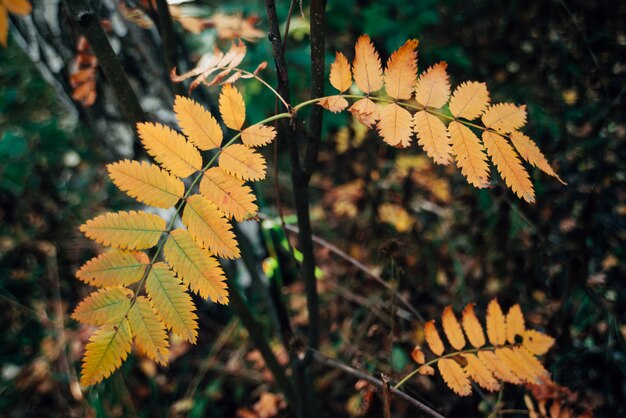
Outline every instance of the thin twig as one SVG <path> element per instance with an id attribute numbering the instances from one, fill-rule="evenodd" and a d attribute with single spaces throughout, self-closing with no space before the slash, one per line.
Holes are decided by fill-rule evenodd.
<path id="1" fill-rule="evenodd" d="M 339 369 L 360 379 L 364 380 L 377 387 L 382 389 L 384 384 L 382 381 L 375 378 L 368 374 L 353 368 L 335 359 L 328 357 L 316 350 L 311 350 L 313 358 L 316 361 L 327 366 Z M 446 418 L 421 402 L 405 393 L 391 386 L 389 389 L 391 393 L 406 401 L 410 404 L 432 417 L 441 418 Z"/>

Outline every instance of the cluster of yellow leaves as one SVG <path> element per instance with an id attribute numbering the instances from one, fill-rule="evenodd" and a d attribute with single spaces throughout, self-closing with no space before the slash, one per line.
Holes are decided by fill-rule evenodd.
<path id="1" fill-rule="evenodd" d="M 485 331 L 474 311 L 474 304 L 468 304 L 464 309 L 460 323 L 449 305 L 445 308 L 441 320 L 442 329 L 453 351 L 446 353 L 446 347 L 435 324 L 435 319 L 424 324 L 424 334 L 428 347 L 435 357 L 426 363 L 426 356 L 421 347 L 415 346 L 411 356 L 419 365 L 418 374 L 434 375 L 435 369 L 430 365 L 435 363 L 445 383 L 456 393 L 461 396 L 471 395 L 471 380 L 487 391 L 498 391 L 502 382 L 517 384 L 539 384 L 550 380 L 549 374 L 536 357 L 546 353 L 554 343 L 554 339 L 533 329 L 527 329 L 521 309 L 518 304 L 511 307 L 505 316 L 498 302 L 494 299 L 488 305 L 486 319 L 486 333 L 490 345 L 486 345 Z M 466 348 L 467 341 L 472 346 Z"/>
<path id="2" fill-rule="evenodd" d="M 0 45 L 6 48 L 9 29 L 9 18 L 8 13 L 24 16 L 30 14 L 32 7 L 28 0 L 0 0 Z"/>
<path id="3" fill-rule="evenodd" d="M 330 70 L 330 83 L 340 94 L 323 98 L 318 104 L 333 112 L 341 112 L 350 106 L 344 95 L 352 86 L 352 79 L 365 96 L 352 104 L 349 109 L 356 119 L 368 128 L 376 127 L 380 135 L 387 144 L 398 147 L 410 147 L 415 133 L 419 145 L 437 164 L 448 165 L 454 161 L 468 181 L 477 188 L 486 188 L 490 183 L 489 157 L 505 182 L 517 196 L 529 202 L 534 202 L 534 188 L 520 158 L 561 181 L 535 143 L 527 136 L 518 131 L 526 122 L 526 107 L 507 103 L 490 105 L 490 96 L 485 83 L 465 82 L 458 86 L 452 93 L 445 62 L 435 64 L 418 76 L 417 65 L 417 40 L 409 40 L 390 56 L 383 71 L 380 57 L 368 36 L 363 34 L 356 42 L 352 66 L 342 53 L 338 52 Z M 386 96 L 372 96 L 384 87 Z M 480 117 L 481 125 L 471 122 Z"/>
<path id="4" fill-rule="evenodd" d="M 94 384 L 109 376 L 126 358 L 134 342 L 139 351 L 158 363 L 167 364 L 169 351 L 167 330 L 194 344 L 197 338 L 197 315 L 188 289 L 202 297 L 226 304 L 229 298 L 224 274 L 217 257 L 229 259 L 238 258 L 241 254 L 229 219 L 241 221 L 256 215 L 257 208 L 252 190 L 245 181 L 264 179 L 266 166 L 263 156 L 251 148 L 269 143 L 275 138 L 275 130 L 270 126 L 253 125 L 243 129 L 245 120 L 245 104 L 240 92 L 228 83 L 222 89 L 219 101 L 221 119 L 227 127 L 238 132 L 232 139 L 240 137 L 245 144 L 232 144 L 233 139 L 223 145 L 223 131 L 216 118 L 197 102 L 181 96 L 176 97 L 174 108 L 183 135 L 162 124 L 140 123 L 137 127 L 143 146 L 159 165 L 125 159 L 108 165 L 109 176 L 116 186 L 143 204 L 165 209 L 175 206 L 184 227 L 173 229 L 174 218 L 168 223 L 156 214 L 141 210 L 103 214 L 85 222 L 80 229 L 89 238 L 112 249 L 85 263 L 76 274 L 78 279 L 99 289 L 87 296 L 77 307 L 72 315 L 75 320 L 98 327 L 86 347 L 81 378 L 82 385 Z M 204 166 L 200 151 L 213 151 L 215 158 Z M 187 189 L 182 179 L 194 176 Z M 150 257 L 142 251 L 157 247 Z"/>

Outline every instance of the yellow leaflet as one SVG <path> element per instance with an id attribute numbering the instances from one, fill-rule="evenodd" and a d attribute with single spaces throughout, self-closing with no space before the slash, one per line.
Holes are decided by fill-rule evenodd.
<path id="1" fill-rule="evenodd" d="M 446 71 L 447 65 L 444 61 L 432 66 L 421 75 L 417 81 L 415 98 L 417 102 L 423 106 L 438 109 L 444 106 L 447 102 L 450 96 L 450 82 Z"/>
<path id="2" fill-rule="evenodd" d="M 266 145 L 270 143 L 275 139 L 276 135 L 276 131 L 274 127 L 264 125 L 260 124 L 256 124 L 249 127 L 243 130 L 241 134 L 241 137 L 243 144 L 249 147 L 257 147 Z"/>
<path id="3" fill-rule="evenodd" d="M 130 325 L 127 319 L 123 318 L 118 324 L 107 324 L 98 329 L 91 337 L 86 349 L 83 360 L 81 379 L 81 385 L 86 386 L 95 384 L 110 376 L 122 363 L 127 357 L 131 350 L 132 340 L 132 335 Z"/>
<path id="4" fill-rule="evenodd" d="M 363 35 L 359 37 L 355 46 L 355 56 L 353 66 L 354 79 L 357 86 L 360 90 L 367 94 L 377 91 L 383 86 L 383 72 L 381 66 L 381 61 L 378 53 L 372 43 L 368 35 Z"/>
<path id="5" fill-rule="evenodd" d="M 330 70 L 330 74 L 329 78 L 331 85 L 342 93 L 350 88 L 352 84 L 352 76 L 351 72 L 350 65 L 346 57 L 341 52 L 337 52 L 335 60 L 331 65 Z"/>
<path id="6" fill-rule="evenodd" d="M 242 128 L 245 118 L 245 103 L 239 91 L 232 84 L 226 84 L 222 89 L 219 99 L 219 107 L 222 118 L 226 126 L 234 130 L 239 130 Z"/>
<path id="7" fill-rule="evenodd" d="M 138 133 L 146 150 L 161 166 L 175 175 L 182 178 L 186 178 L 195 172 L 201 169 L 202 163 L 202 158 L 197 148 L 185 139 L 182 135 L 163 125 L 150 123 L 139 123 L 137 126 Z"/>
<path id="8" fill-rule="evenodd" d="M 113 249 L 94 258 L 85 263 L 76 273 L 76 277 L 85 283 L 95 287 L 124 286 L 137 282 L 142 278 L 149 261 L 147 255 L 142 252 L 132 252 Z"/>
<path id="9" fill-rule="evenodd" d="M 519 106 L 509 103 L 500 103 L 490 106 L 485 112 L 482 117 L 482 121 L 487 128 L 493 129 L 501 133 L 508 133 L 518 129 L 526 123 L 526 106 Z"/>
<path id="10" fill-rule="evenodd" d="M 411 141 L 413 121 L 411 115 L 407 110 L 396 104 L 392 103 L 382 107 L 380 111 L 380 119 L 378 123 L 378 131 L 380 135 L 387 144 L 398 147 L 406 147 L 410 146 Z"/>
<path id="11" fill-rule="evenodd" d="M 491 158 L 508 187 L 510 187 L 516 195 L 530 203 L 534 203 L 535 199 L 534 189 L 528 174 L 522 165 L 517 155 L 512 147 L 502 136 L 488 131 L 484 131 L 482 136 L 483 142 L 488 154 Z"/>
<path id="12" fill-rule="evenodd" d="M 489 178 L 489 168 L 485 151 L 477 136 L 468 128 L 462 124 L 456 121 L 452 121 L 448 126 L 448 131 L 450 135 L 452 149 L 457 165 L 461 170 L 462 174 L 467 178 L 468 182 L 478 188 L 484 188 L 488 186 Z"/>
<path id="13" fill-rule="evenodd" d="M 255 198 L 251 188 L 242 181 L 234 177 L 217 167 L 213 167 L 205 172 L 199 187 L 200 193 L 214 203 L 223 212 L 229 217 L 233 217 L 238 221 L 242 221 L 248 217 L 256 215 L 258 208 L 254 202 Z"/>
<path id="14" fill-rule="evenodd" d="M 156 308 L 159 316 L 163 321 L 167 327 L 182 338 L 194 344 L 197 338 L 197 316 L 195 313 L 195 306 L 185 287 L 164 262 L 160 262 L 155 264 L 148 275 L 146 282 L 146 291 L 151 301 Z"/>
<path id="15" fill-rule="evenodd" d="M 122 287 L 108 287 L 94 292 L 85 298 L 76 308 L 72 314 L 72 318 L 83 323 L 93 325 L 102 325 L 108 323 L 112 323 L 119 322 L 128 311 L 131 305 L 131 299 L 134 293 L 129 289 Z"/>
<path id="16" fill-rule="evenodd" d="M 406 100 L 410 99 L 414 90 L 417 73 L 417 53 L 415 50 L 418 45 L 418 41 L 414 39 L 406 41 L 404 45 L 402 46 L 392 54 L 387 62 L 387 66 L 385 70 L 385 85 L 387 94 L 391 97 L 397 100 Z"/>
<path id="17" fill-rule="evenodd" d="M 130 196 L 143 203 L 157 207 L 166 209 L 174 206 L 179 199 L 184 196 L 185 186 L 181 180 L 156 166 L 148 163 L 128 160 L 118 162 L 107 165 L 110 177 L 114 184 L 124 191 Z"/>
<path id="18" fill-rule="evenodd" d="M 129 312 L 128 317 L 132 332 L 135 337 L 135 343 L 141 352 L 151 359 L 163 365 L 167 363 L 167 357 L 169 353 L 167 336 L 164 324 L 163 324 L 147 298 L 143 296 L 139 296 Z"/>
<path id="19" fill-rule="evenodd" d="M 200 248 L 194 241 L 188 231 L 181 229 L 176 229 L 170 233 L 164 247 L 164 256 L 168 263 L 184 282 L 194 292 L 198 294 L 205 299 L 209 298 L 214 301 L 223 304 L 228 304 L 228 294 L 225 276 L 217 260 L 208 252 Z"/>
<path id="20" fill-rule="evenodd" d="M 223 149 L 219 159 L 219 167 L 230 174 L 241 179 L 254 181 L 264 179 L 266 175 L 266 165 L 265 160 L 261 154 L 244 145 L 238 144 L 234 144 Z"/>
<path id="21" fill-rule="evenodd" d="M 182 221 L 198 245 L 209 250 L 211 253 L 224 258 L 239 258 L 240 254 L 235 235 L 232 230 L 232 227 L 222 212 L 210 201 L 202 195 L 193 195 L 188 198 L 182 217 Z"/>
<path id="22" fill-rule="evenodd" d="M 452 160 L 452 149 L 450 144 L 450 140 L 447 129 L 441 120 L 437 117 L 425 111 L 419 111 L 413 116 L 414 126 L 414 130 L 418 138 L 418 143 L 424 150 L 437 164 L 448 165 Z"/>
<path id="23" fill-rule="evenodd" d="M 222 129 L 216 119 L 203 106 L 191 99 L 181 96 L 176 96 L 174 108 L 179 124 L 184 134 L 201 150 L 207 150 L 219 148 L 223 139 Z"/>
<path id="24" fill-rule="evenodd" d="M 157 215 L 141 211 L 130 211 L 128 212 L 106 213 L 88 221 L 80 227 L 80 230 L 89 238 L 103 245 L 110 246 L 122 249 L 146 249 L 155 246 L 166 228 L 165 221 Z"/>
<path id="25" fill-rule="evenodd" d="M 454 92 L 450 101 L 449 108 L 451 113 L 458 118 L 464 118 L 468 120 L 473 120 L 482 114 L 490 103 L 489 93 L 485 83 L 471 81 L 465 82 L 458 86 Z"/>

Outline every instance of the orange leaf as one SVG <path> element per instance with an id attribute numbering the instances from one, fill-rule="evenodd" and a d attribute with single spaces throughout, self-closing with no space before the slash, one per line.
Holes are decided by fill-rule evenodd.
<path id="1" fill-rule="evenodd" d="M 352 105 L 349 110 L 356 119 L 362 124 L 368 128 L 372 128 L 380 118 L 380 113 L 377 105 L 371 100 L 367 98 L 359 100 Z"/>
<path id="2" fill-rule="evenodd" d="M 431 320 L 424 324 L 424 332 L 426 340 L 430 349 L 435 355 L 439 356 L 443 354 L 444 350 L 444 346 L 435 325 L 435 321 Z"/>
<path id="3" fill-rule="evenodd" d="M 337 52 L 335 60 L 331 65 L 330 70 L 330 77 L 329 77 L 331 85 L 342 93 L 351 87 L 352 83 L 352 76 L 351 72 L 350 65 L 346 57 L 341 52 Z"/>
<path id="4" fill-rule="evenodd" d="M 329 96 L 323 98 L 318 101 L 318 105 L 319 105 L 333 113 L 337 113 L 342 111 L 347 108 L 349 104 L 347 100 L 343 96 L 339 95 L 335 95 L 333 96 Z"/>
<path id="5" fill-rule="evenodd" d="M 473 347 L 478 348 L 482 347 L 485 343 L 485 340 L 483 328 L 475 314 L 474 309 L 474 304 L 470 303 L 464 308 L 462 318 L 462 324 L 469 341 Z"/>
<path id="6" fill-rule="evenodd" d="M 438 109 L 444 106 L 447 102 L 450 96 L 450 84 L 448 75 L 446 71 L 447 63 L 442 62 L 432 66 L 419 77 L 416 87 L 416 101 L 423 106 Z"/>
<path id="7" fill-rule="evenodd" d="M 219 99 L 219 109 L 223 120 L 226 126 L 234 130 L 239 130 L 242 128 L 245 118 L 245 103 L 241 94 L 232 84 L 227 84 L 223 86 Z"/>
<path id="8" fill-rule="evenodd" d="M 415 346 L 411 353 L 411 356 L 414 361 L 419 364 L 424 364 L 425 362 L 425 355 L 420 346 Z"/>
<path id="9" fill-rule="evenodd" d="M 516 343 L 515 338 L 517 336 L 523 337 L 525 329 L 524 317 L 519 304 L 514 304 L 509 310 L 506 316 L 506 327 L 507 341 L 512 344 Z"/>
<path id="10" fill-rule="evenodd" d="M 498 103 L 488 108 L 483 115 L 482 120 L 485 126 L 490 129 L 493 129 L 501 133 L 508 133 L 518 129 L 526 123 L 526 106 L 517 106 L 511 103 Z"/>
<path id="11" fill-rule="evenodd" d="M 400 147 L 406 147 L 410 146 L 412 133 L 412 127 L 413 123 L 411 115 L 408 111 L 397 104 L 393 103 L 382 107 L 380 114 L 380 119 L 378 123 L 378 130 L 384 141 L 390 145 Z"/>
<path id="12" fill-rule="evenodd" d="M 563 184 L 567 184 L 558 176 L 549 164 L 545 157 L 536 144 L 527 136 L 517 131 L 513 131 L 510 136 L 511 141 L 522 158 L 534 166 L 538 168 L 547 174 L 554 177 Z"/>
<path id="13" fill-rule="evenodd" d="M 469 396 L 471 393 L 471 384 L 469 379 L 463 368 L 454 360 L 449 358 L 444 358 L 437 361 L 438 368 L 445 382 L 454 392 L 460 396 Z"/>
<path id="14" fill-rule="evenodd" d="M 506 342 L 506 320 L 501 308 L 496 299 L 492 299 L 488 305 L 487 309 L 486 324 L 489 341 L 495 346 L 504 345 Z"/>
<path id="15" fill-rule="evenodd" d="M 478 352 L 477 355 L 479 359 L 491 373 L 492 373 L 499 379 L 506 382 L 514 384 L 521 384 L 522 380 L 518 376 L 512 372 L 508 366 L 492 351 L 487 351 L 483 350 Z"/>
<path id="16" fill-rule="evenodd" d="M 369 94 L 378 90 L 383 86 L 383 72 L 381 66 L 381 61 L 378 53 L 372 43 L 368 35 L 363 35 L 359 37 L 355 46 L 355 56 L 353 64 L 353 69 L 355 82 L 358 88 L 365 93 Z"/>
<path id="17" fill-rule="evenodd" d="M 180 126 L 185 135 L 201 150 L 209 150 L 219 148 L 223 139 L 222 129 L 216 119 L 203 106 L 191 99 L 178 95 L 175 98 L 174 111 Z"/>
<path id="18" fill-rule="evenodd" d="M 202 194 L 215 204 L 222 211 L 229 217 L 233 217 L 238 221 L 242 221 L 250 216 L 254 216 L 258 210 L 258 206 L 254 203 L 255 197 L 250 187 L 245 185 L 243 181 L 234 177 L 217 167 L 214 167 L 206 171 L 200 183 L 199 189 Z"/>
<path id="19" fill-rule="evenodd" d="M 433 159 L 436 164 L 447 165 L 452 161 L 452 148 L 450 144 L 450 140 L 447 129 L 441 120 L 437 117 L 425 111 L 419 111 L 413 116 L 414 128 L 418 138 L 418 144 L 422 147 L 429 157 Z"/>
<path id="20" fill-rule="evenodd" d="M 202 166 L 202 158 L 196 147 L 185 139 L 182 135 L 163 125 L 150 123 L 139 123 L 137 126 L 138 133 L 146 151 L 164 168 L 179 177 L 184 178 L 200 170 Z"/>
<path id="21" fill-rule="evenodd" d="M 417 75 L 417 52 L 415 51 L 418 45 L 418 41 L 414 39 L 410 39 L 402 46 L 391 55 L 387 62 L 387 66 L 385 72 L 385 85 L 387 94 L 391 97 L 397 100 L 407 100 L 411 98 L 414 88 Z"/>
<path id="22" fill-rule="evenodd" d="M 444 310 L 442 317 L 442 325 L 445 333 L 450 343 L 455 349 L 460 350 L 465 346 L 465 338 L 463 332 L 459 323 L 453 311 L 451 306 L 447 306 Z"/>
<path id="23" fill-rule="evenodd" d="M 523 341 L 522 345 L 531 353 L 537 355 L 543 355 L 551 348 L 555 341 L 552 337 L 549 336 L 535 330 L 525 330 L 523 337 Z"/>
<path id="24" fill-rule="evenodd" d="M 457 87 L 452 96 L 449 107 L 451 113 L 458 118 L 464 118 L 469 120 L 473 120 L 482 114 L 490 103 L 489 93 L 485 83 L 480 83 L 471 81 L 463 83 Z"/>
<path id="25" fill-rule="evenodd" d="M 502 176 L 505 182 L 513 191 L 516 195 L 530 203 L 534 203 L 535 197 L 533 185 L 528 174 L 522 165 L 517 155 L 512 147 L 502 136 L 488 131 L 484 131 L 482 136 L 483 142 L 488 154 Z"/>
<path id="26" fill-rule="evenodd" d="M 247 146 L 239 144 L 235 144 L 224 148 L 223 149 L 219 159 L 219 167 L 230 174 L 241 179 L 254 181 L 264 179 L 266 175 L 266 164 L 262 155 Z"/>
<path id="27" fill-rule="evenodd" d="M 452 121 L 448 126 L 448 131 L 450 135 L 452 146 L 452 151 L 455 156 L 455 160 L 463 175 L 467 178 L 468 182 L 478 188 L 484 188 L 488 186 L 489 178 L 489 167 L 487 161 L 487 156 L 482 145 L 476 135 L 466 126 L 456 121 Z"/>
<path id="28" fill-rule="evenodd" d="M 275 139 L 276 135 L 276 131 L 274 127 L 260 124 L 255 124 L 243 130 L 241 136 L 243 144 L 249 147 L 257 147 L 266 145 L 270 143 Z"/>
<path id="29" fill-rule="evenodd" d="M 500 390 L 500 384 L 490 371 L 475 354 L 462 354 L 463 358 L 468 362 L 465 370 L 469 377 L 477 383 L 481 387 L 489 391 L 496 391 Z"/>

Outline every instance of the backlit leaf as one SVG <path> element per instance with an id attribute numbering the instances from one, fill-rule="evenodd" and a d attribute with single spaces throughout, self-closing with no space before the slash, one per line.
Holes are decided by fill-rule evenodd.
<path id="1" fill-rule="evenodd" d="M 380 112 L 377 105 L 371 100 L 367 98 L 365 98 L 357 101 L 348 109 L 356 119 L 362 124 L 368 128 L 372 128 L 380 118 Z"/>
<path id="2" fill-rule="evenodd" d="M 275 139 L 276 135 L 276 130 L 274 127 L 261 124 L 255 124 L 243 130 L 241 134 L 241 137 L 243 144 L 249 147 L 258 147 L 266 145 L 270 143 Z"/>
<path id="3" fill-rule="evenodd" d="M 107 167 L 110 177 L 114 184 L 124 191 L 130 196 L 145 204 L 166 209 L 174 206 L 179 199 L 184 195 L 185 187 L 181 180 L 156 166 L 148 163 L 128 160 L 124 160 L 119 162 L 108 164 Z"/>
<path id="4" fill-rule="evenodd" d="M 91 337 L 87 345 L 83 359 L 81 379 L 81 385 L 86 386 L 95 384 L 110 376 L 126 359 L 131 350 L 132 340 L 132 335 L 130 325 L 127 319 L 123 318 L 118 324 L 107 324 L 98 329 Z"/>
<path id="5" fill-rule="evenodd" d="M 219 167 L 228 173 L 240 179 L 254 181 L 264 179 L 266 175 L 266 165 L 264 157 L 261 154 L 246 146 L 241 144 L 235 144 L 223 149 L 219 159 Z"/>
<path id="6" fill-rule="evenodd" d="M 477 357 L 494 376 L 503 381 L 514 384 L 521 384 L 522 380 L 514 373 L 510 369 L 493 351 L 482 350 L 477 353 Z"/>
<path id="7" fill-rule="evenodd" d="M 449 106 L 450 111 L 456 118 L 464 118 L 468 120 L 472 120 L 480 116 L 486 109 L 490 102 L 490 97 L 485 83 L 481 83 L 471 81 L 463 83 L 456 88 L 451 98 Z"/>
<path id="8" fill-rule="evenodd" d="M 128 314 L 128 320 L 135 339 L 135 343 L 141 352 L 151 359 L 163 365 L 167 364 L 167 359 L 169 351 L 166 331 L 164 325 L 158 317 L 149 300 L 143 296 L 139 296 Z"/>
<path id="9" fill-rule="evenodd" d="M 332 113 L 336 113 L 340 112 L 344 110 L 348 107 L 349 103 L 343 96 L 339 95 L 333 95 L 335 96 L 330 96 L 322 98 L 318 101 L 318 105 L 332 112 Z"/>
<path id="10" fill-rule="evenodd" d="M 443 358 L 437 361 L 438 368 L 446 384 L 459 396 L 469 396 L 471 393 L 471 385 L 470 380 L 463 369 L 455 360 L 448 358 Z"/>
<path id="11" fill-rule="evenodd" d="M 467 375 L 481 387 L 486 390 L 491 391 L 496 391 L 500 390 L 500 384 L 490 371 L 475 354 L 462 354 L 463 358 L 468 362 L 465 368 Z"/>
<path id="12" fill-rule="evenodd" d="M 139 123 L 137 126 L 138 133 L 147 152 L 163 167 L 178 177 L 185 178 L 202 168 L 202 158 L 196 147 L 185 139 L 182 135 L 163 125 L 150 123 Z"/>
<path id="13" fill-rule="evenodd" d="M 194 241 L 188 231 L 181 229 L 176 229 L 171 232 L 164 246 L 164 255 L 167 262 L 182 280 L 194 292 L 198 294 L 205 299 L 209 298 L 214 301 L 223 304 L 228 304 L 228 293 L 224 274 L 217 260 L 209 253 L 198 246 Z"/>
<path id="14" fill-rule="evenodd" d="M 482 120 L 485 126 L 490 129 L 493 129 L 501 133 L 508 133 L 516 130 L 523 126 L 526 122 L 526 106 L 517 106 L 511 103 L 498 103 L 488 108 L 482 116 Z"/>
<path id="15" fill-rule="evenodd" d="M 225 84 L 222 89 L 219 99 L 219 110 L 225 125 L 234 130 L 239 130 L 242 128 L 245 118 L 245 103 L 241 94 L 232 84 Z"/>
<path id="16" fill-rule="evenodd" d="M 174 105 L 174 110 L 181 129 L 186 136 L 201 150 L 210 150 L 220 147 L 223 139 L 222 129 L 216 119 L 203 106 L 191 99 L 178 95 L 177 94 Z"/>
<path id="17" fill-rule="evenodd" d="M 488 305 L 487 309 L 486 322 L 487 333 L 489 340 L 493 345 L 497 346 L 505 344 L 506 340 L 506 320 L 501 308 L 496 299 L 492 299 Z"/>
<path id="18" fill-rule="evenodd" d="M 164 262 L 159 262 L 154 265 L 148 275 L 146 282 L 146 291 L 153 304 L 157 309 L 159 316 L 163 321 L 167 327 L 182 338 L 194 344 L 197 338 L 197 316 L 195 313 L 195 307 L 190 295 L 186 291 L 185 287 Z"/>
<path id="19" fill-rule="evenodd" d="M 207 248 L 211 253 L 224 258 L 238 258 L 240 254 L 237 244 L 236 237 L 232 231 L 232 227 L 221 211 L 210 201 L 202 195 L 192 195 L 187 200 L 182 217 L 182 221 L 197 244 L 203 248 Z"/>
<path id="20" fill-rule="evenodd" d="M 442 324 L 445 334 L 448 339 L 450 343 L 455 349 L 460 350 L 465 346 L 465 338 L 461 326 L 458 321 L 453 311 L 451 306 L 447 306 L 444 310 L 442 317 Z"/>
<path id="21" fill-rule="evenodd" d="M 351 72 L 350 65 L 347 59 L 341 52 L 337 52 L 335 60 L 330 67 L 330 77 L 329 77 L 331 85 L 342 93 L 351 87 L 352 83 L 352 76 Z"/>
<path id="22" fill-rule="evenodd" d="M 482 326 L 475 314 L 474 309 L 474 304 L 470 303 L 464 308 L 462 318 L 462 324 L 469 341 L 474 348 L 479 348 L 485 345 L 485 340 L 484 331 Z"/>
<path id="23" fill-rule="evenodd" d="M 362 91 L 367 94 L 377 91 L 383 86 L 383 73 L 380 58 L 368 35 L 363 35 L 359 37 L 355 46 L 355 56 L 353 64 L 353 70 L 355 82 L 358 88 Z"/>
<path id="24" fill-rule="evenodd" d="M 410 146 L 411 141 L 413 121 L 411 115 L 408 111 L 397 104 L 394 103 L 383 106 L 380 112 L 380 119 L 377 126 L 379 134 L 387 144 L 398 147 L 406 147 Z"/>
<path id="25" fill-rule="evenodd" d="M 522 165 L 517 155 L 512 147 L 502 136 L 485 130 L 482 135 L 483 143 L 488 153 L 508 187 L 510 187 L 516 195 L 530 203 L 535 201 L 534 189 L 528 174 Z"/>
<path id="26" fill-rule="evenodd" d="M 507 313 L 506 318 L 506 327 L 507 341 L 512 344 L 516 343 L 515 338 L 517 336 L 523 337 L 525 329 L 525 324 L 523 314 L 521 308 L 519 304 L 516 304 L 511 307 Z"/>
<path id="27" fill-rule="evenodd" d="M 126 315 L 131 306 L 131 299 L 134 293 L 129 289 L 117 286 L 101 289 L 92 293 L 83 300 L 76 308 L 72 314 L 72 318 L 83 323 L 91 325 L 102 325 L 107 323 L 118 322 Z"/>
<path id="28" fill-rule="evenodd" d="M 413 116 L 414 124 L 414 129 L 417 135 L 418 143 L 424 150 L 437 164 L 448 165 L 452 160 L 452 148 L 450 144 L 450 140 L 446 127 L 439 118 L 425 111 L 419 111 Z"/>
<path id="29" fill-rule="evenodd" d="M 555 178 L 565 185 L 566 184 L 555 172 L 549 164 L 545 157 L 536 144 L 527 136 L 517 131 L 513 131 L 510 136 L 511 141 L 522 158 L 534 166 L 535 166 L 547 174 Z"/>
<path id="30" fill-rule="evenodd" d="M 238 221 L 242 221 L 249 217 L 256 215 L 258 208 L 254 202 L 255 198 L 251 188 L 242 181 L 234 177 L 217 167 L 213 167 L 205 172 L 199 187 L 200 193 L 214 203 L 223 212 L 229 217 L 233 217 Z"/>
<path id="31" fill-rule="evenodd" d="M 543 355 L 551 348 L 555 341 L 554 338 L 551 337 L 535 330 L 525 330 L 523 337 L 523 347 L 533 354 L 538 355 Z"/>
<path id="32" fill-rule="evenodd" d="M 85 283 L 95 287 L 124 286 L 137 282 L 143 277 L 146 268 L 149 264 L 148 256 L 142 252 L 137 252 L 123 251 L 112 249 L 86 262 L 76 273 L 76 277 Z"/>
<path id="33" fill-rule="evenodd" d="M 484 188 L 488 186 L 489 180 L 489 168 L 485 151 L 477 136 L 466 126 L 456 121 L 452 121 L 448 126 L 448 131 L 450 135 L 452 149 L 457 165 L 461 170 L 462 174 L 467 178 L 468 182 L 478 188 Z"/>
<path id="34" fill-rule="evenodd" d="M 435 321 L 431 320 L 424 324 L 424 332 L 426 340 L 430 349 L 435 355 L 439 356 L 443 354 L 444 350 L 444 346 L 435 325 Z"/>
<path id="35" fill-rule="evenodd" d="M 389 96 L 397 100 L 407 100 L 411 98 L 414 89 L 417 76 L 417 54 L 416 49 L 418 45 L 418 41 L 414 39 L 406 40 L 405 44 L 393 53 L 388 60 L 384 76 L 386 91 Z"/>
<path id="36" fill-rule="evenodd" d="M 141 211 L 131 211 L 127 212 L 107 213 L 87 221 L 79 229 L 89 238 L 103 245 L 123 249 L 145 249 L 150 248 L 156 245 L 166 228 L 165 221 L 157 215 Z"/>
<path id="37" fill-rule="evenodd" d="M 423 106 L 438 109 L 444 106 L 450 97 L 450 84 L 448 75 L 446 71 L 447 65 L 444 61 L 432 66 L 419 77 L 416 88 L 416 101 Z"/>

